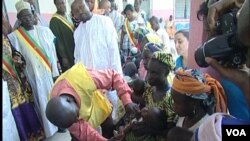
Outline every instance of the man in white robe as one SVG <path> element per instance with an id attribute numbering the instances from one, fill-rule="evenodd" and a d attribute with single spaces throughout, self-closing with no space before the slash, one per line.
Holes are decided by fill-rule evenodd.
<path id="1" fill-rule="evenodd" d="M 84 0 L 74 0 L 80 2 L 78 3 L 83 3 L 83 7 L 84 7 L 81 19 L 82 21 L 77 28 L 74 33 L 75 47 L 74 55 L 75 63 L 81 62 L 89 68 L 96 69 L 113 69 L 117 71 L 122 75 L 122 71 L 119 51 L 118 44 L 117 40 L 118 40 L 116 31 L 113 24 L 111 19 L 102 15 L 92 14 L 89 9 Z M 81 4 L 77 4 L 72 8 L 76 8 Z"/>
<path id="2" fill-rule="evenodd" d="M 45 113 L 46 106 L 48 101 L 48 94 L 49 94 L 53 84 L 53 78 L 56 78 L 59 74 L 57 66 L 57 59 L 54 42 L 53 42 L 55 37 L 49 28 L 40 26 L 34 26 L 32 20 L 33 16 L 30 8 L 30 4 L 21 0 L 16 3 L 17 14 L 17 18 L 21 21 L 21 27 L 16 30 L 8 35 L 10 41 L 15 49 L 21 53 L 26 61 L 26 67 L 25 74 L 28 80 L 31 85 L 34 96 L 34 100 L 36 108 L 43 125 L 45 131 L 46 137 L 50 137 L 57 131 L 57 127 L 56 127 L 47 120 Z M 37 52 L 27 45 L 27 42 L 23 41 L 24 36 L 20 36 L 20 29 L 22 29 L 23 33 L 30 36 L 29 40 L 32 38 L 40 47 L 42 51 L 45 55 L 43 56 L 47 56 L 48 66 L 44 65 L 42 59 L 38 57 L 40 56 L 35 54 Z"/>
<path id="3" fill-rule="evenodd" d="M 34 19 L 35 26 L 36 25 L 43 26 L 48 27 L 49 27 L 49 26 L 48 22 L 44 19 L 45 18 L 41 16 L 38 11 L 35 5 L 35 4 L 34 0 L 23 0 L 30 3 L 32 13 L 33 13 L 35 17 L 36 15 L 36 19 Z M 20 27 L 21 22 L 20 22 L 18 19 L 15 23 L 13 28 L 16 29 L 19 27 Z"/>

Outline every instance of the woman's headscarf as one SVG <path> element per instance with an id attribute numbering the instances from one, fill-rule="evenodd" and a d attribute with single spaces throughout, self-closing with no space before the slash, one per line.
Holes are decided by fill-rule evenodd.
<path id="1" fill-rule="evenodd" d="M 212 104 L 212 100 L 210 96 L 212 93 L 215 99 L 216 107 L 216 112 L 226 112 L 227 110 L 226 98 L 224 90 L 221 85 L 218 81 L 207 74 L 202 74 L 200 71 L 192 69 L 187 70 L 179 69 L 177 71 L 173 81 L 173 85 L 172 88 L 176 91 L 182 94 L 189 96 L 194 99 L 199 99 L 204 100 L 204 105 L 205 103 L 208 107 Z"/>
<path id="2" fill-rule="evenodd" d="M 173 58 L 171 54 L 169 53 L 167 53 L 163 51 L 158 51 L 154 53 L 152 57 L 152 59 L 155 59 L 163 63 L 169 67 L 171 71 L 173 70 L 175 66 L 175 61 L 174 63 Z"/>
<path id="3" fill-rule="evenodd" d="M 163 50 L 163 46 L 160 44 L 150 42 L 146 44 L 145 45 L 143 51 L 150 51 L 148 52 L 153 53 L 157 51 L 162 51 Z"/>

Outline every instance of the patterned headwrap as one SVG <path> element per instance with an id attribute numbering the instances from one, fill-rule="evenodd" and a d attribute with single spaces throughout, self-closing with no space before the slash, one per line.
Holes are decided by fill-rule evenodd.
<path id="1" fill-rule="evenodd" d="M 173 70 L 175 66 L 175 61 L 174 63 L 172 55 L 163 51 L 158 51 L 154 53 L 152 57 L 152 59 L 155 59 L 165 64 L 172 70 Z"/>
<path id="2" fill-rule="evenodd" d="M 149 30 L 145 29 L 147 28 L 140 27 L 138 28 L 137 28 L 134 34 L 135 39 L 138 40 L 138 43 L 142 42 L 142 40 L 145 36 L 145 35 L 149 33 Z"/>
<path id="3" fill-rule="evenodd" d="M 153 53 L 157 51 L 162 51 L 163 49 L 163 45 L 149 42 L 150 43 L 145 44 L 143 51 L 150 51 L 148 52 Z"/>
<path id="4" fill-rule="evenodd" d="M 190 96 L 191 98 L 205 100 L 203 101 L 205 105 L 209 106 L 213 103 L 213 99 L 208 95 L 212 94 L 214 95 L 216 106 L 216 112 L 225 112 L 227 111 L 226 98 L 224 90 L 221 85 L 218 81 L 207 74 L 202 74 L 200 71 L 192 69 L 187 70 L 179 69 L 179 71 L 178 69 L 174 78 L 172 88 L 176 91 L 187 96 Z"/>

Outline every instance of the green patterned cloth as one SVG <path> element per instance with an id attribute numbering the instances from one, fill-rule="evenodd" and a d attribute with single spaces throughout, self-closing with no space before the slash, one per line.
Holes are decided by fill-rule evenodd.
<path id="1" fill-rule="evenodd" d="M 154 52 L 152 58 L 157 60 L 167 65 L 172 70 L 174 70 L 175 66 L 175 62 L 173 60 L 172 54 L 164 52 L 165 51 L 156 51 L 158 52 Z"/>
<path id="2" fill-rule="evenodd" d="M 170 94 L 170 89 L 168 90 L 167 91 L 165 96 L 162 101 L 155 102 L 153 99 L 152 95 L 153 93 L 153 87 L 148 84 L 147 83 L 143 97 L 145 101 L 145 104 L 147 108 L 157 107 L 164 111 L 165 111 L 167 118 L 168 129 L 172 127 L 169 126 L 175 125 L 176 121 L 176 115 L 172 108 L 173 100 Z M 166 137 L 165 136 L 161 136 L 157 135 L 149 134 L 141 136 L 135 136 L 133 132 L 130 132 L 126 134 L 125 140 L 128 141 L 165 141 L 166 139 Z M 166 134 L 167 136 L 167 133 Z"/>
<path id="3" fill-rule="evenodd" d="M 151 85 L 147 84 L 146 89 L 143 96 L 146 104 L 145 104 L 147 108 L 157 107 L 166 112 L 167 119 L 167 123 L 174 123 L 176 122 L 175 117 L 176 119 L 176 115 L 172 108 L 173 100 L 170 94 L 170 89 L 167 91 L 165 96 L 162 101 L 155 102 L 153 99 L 152 95 L 153 93 L 153 89 Z"/>

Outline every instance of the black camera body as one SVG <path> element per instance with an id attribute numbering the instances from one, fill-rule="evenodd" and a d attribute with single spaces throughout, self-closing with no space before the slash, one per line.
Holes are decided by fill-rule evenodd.
<path id="1" fill-rule="evenodd" d="M 217 60 L 222 65 L 232 68 L 236 68 L 245 63 L 246 60 L 245 53 L 246 48 L 238 41 L 236 33 L 228 33 L 230 34 L 226 34 L 218 36 L 217 36 L 211 39 L 206 42 L 199 48 L 195 51 L 195 59 L 197 64 L 201 67 L 206 67 L 210 66 L 205 62 L 205 57 L 211 57 Z"/>
<path id="2" fill-rule="evenodd" d="M 217 60 L 220 64 L 230 68 L 237 68 L 241 66 L 241 65 L 245 63 L 246 59 L 245 52 L 246 54 L 246 47 L 241 44 L 236 33 L 237 25 L 236 15 L 237 11 L 234 9 L 232 10 L 231 10 L 225 14 L 218 20 L 217 25 L 217 36 L 216 36 L 211 39 L 207 41 L 200 47 L 195 51 L 195 59 L 197 64 L 201 67 L 208 67 L 209 65 L 205 62 L 205 57 L 211 57 Z"/>

